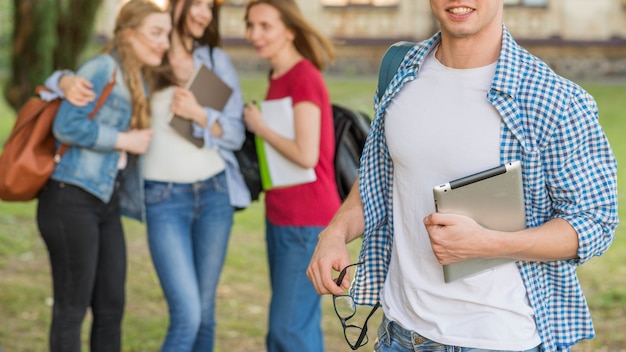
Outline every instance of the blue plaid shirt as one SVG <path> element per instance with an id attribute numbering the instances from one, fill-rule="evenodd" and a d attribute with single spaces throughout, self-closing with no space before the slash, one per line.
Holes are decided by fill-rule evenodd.
<path id="1" fill-rule="evenodd" d="M 502 117 L 500 156 L 501 163 L 517 160 L 522 160 L 527 227 L 535 227 L 555 218 L 566 219 L 578 233 L 578 259 L 563 261 L 539 262 L 517 261 L 518 267 L 536 316 L 536 320 L 544 351 L 568 351 L 570 346 L 582 339 L 594 338 L 595 334 L 588 307 L 576 275 L 576 267 L 595 256 L 602 255 L 612 243 L 618 222 L 616 178 L 617 164 L 607 139 L 599 123 L 597 106 L 593 98 L 579 86 L 555 74 L 547 65 L 518 45 L 503 25 L 503 39 L 494 79 L 486 98 L 497 110 Z M 394 167 L 385 139 L 384 124 L 385 112 L 390 102 L 406 83 L 418 77 L 420 67 L 428 53 L 439 45 L 440 33 L 427 40 L 419 43 L 409 51 L 381 99 L 375 98 L 375 118 L 363 152 L 360 170 L 360 191 L 364 208 L 365 224 L 360 260 L 366 263 L 357 270 L 352 292 L 358 303 L 372 305 L 377 301 L 387 273 L 391 254 L 393 237 L 393 206 L 392 196 Z"/>

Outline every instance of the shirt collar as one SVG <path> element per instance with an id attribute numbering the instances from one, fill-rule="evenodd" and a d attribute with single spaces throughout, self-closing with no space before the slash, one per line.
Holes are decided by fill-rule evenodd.
<path id="1" fill-rule="evenodd" d="M 501 49 L 497 63 L 496 73 L 492 85 L 492 89 L 503 93 L 513 97 L 517 90 L 517 83 L 520 77 L 520 65 L 517 61 L 519 57 L 520 48 L 504 24 L 502 25 L 503 31 Z M 399 69 L 403 76 L 407 76 L 418 72 L 428 54 L 437 48 L 441 41 L 441 33 L 440 31 L 420 46 L 416 46 L 409 51 L 407 60 L 404 60 Z"/>

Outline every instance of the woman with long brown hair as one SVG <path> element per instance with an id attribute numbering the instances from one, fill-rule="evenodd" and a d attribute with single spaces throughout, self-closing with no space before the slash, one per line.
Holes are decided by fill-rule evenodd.
<path id="1" fill-rule="evenodd" d="M 268 352 L 318 352 L 324 350 L 321 322 L 320 298 L 306 275 L 306 269 L 317 242 L 317 235 L 328 223 L 340 205 L 340 199 L 336 188 L 333 163 L 335 142 L 334 138 L 331 102 L 321 72 L 326 63 L 334 59 L 334 51 L 331 42 L 308 23 L 293 0 L 261 0 L 250 2 L 246 9 L 246 38 L 254 47 L 259 57 L 269 61 L 271 68 L 268 90 L 264 99 L 270 101 L 290 97 L 294 116 L 295 138 L 286 138 L 267 126 L 259 109 L 253 104 L 248 104 L 244 110 L 244 117 L 247 127 L 286 158 L 301 167 L 314 169 L 317 178 L 313 182 L 265 191 L 266 214 L 266 237 L 272 289 L 269 317 L 269 329 L 266 340 Z"/>
<path id="2" fill-rule="evenodd" d="M 246 207 L 251 199 L 232 151 L 239 149 L 244 140 L 245 127 L 242 118 L 243 102 L 237 74 L 227 53 L 219 47 L 220 39 L 218 28 L 219 3 L 210 0 L 170 0 L 170 10 L 174 26 L 171 48 L 166 58 L 165 69 L 170 68 L 174 76 L 161 81 L 166 84 L 152 95 L 154 139 L 146 155 L 145 176 L 148 241 L 151 254 L 168 306 L 170 322 L 161 351 L 192 352 L 209 352 L 214 350 L 216 325 L 215 312 L 217 287 L 225 259 L 232 226 L 235 207 Z M 189 90 L 182 88 L 199 65 L 205 65 L 233 90 L 222 111 L 200 105 Z M 178 134 L 168 123 L 170 112 L 192 121 L 195 136 L 203 141 L 204 146 L 199 148 Z"/>

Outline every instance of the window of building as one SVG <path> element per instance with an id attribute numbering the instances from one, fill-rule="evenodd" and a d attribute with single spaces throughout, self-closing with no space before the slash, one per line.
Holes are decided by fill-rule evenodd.
<path id="1" fill-rule="evenodd" d="M 328 7 L 390 7 L 394 7 L 398 6 L 400 0 L 321 0 L 321 5 Z M 220 0 L 221 4 L 227 6 L 243 6 L 247 4 L 248 0 Z"/>
<path id="2" fill-rule="evenodd" d="M 244 6 L 247 2 L 247 0 L 222 0 L 217 2 L 221 3 L 224 6 Z"/>
<path id="3" fill-rule="evenodd" d="M 333 7 L 365 6 L 370 7 L 390 7 L 397 6 L 400 0 L 321 0 L 322 6 Z"/>
<path id="4" fill-rule="evenodd" d="M 548 0 L 504 0 L 504 4 L 506 5 L 517 6 L 538 7 L 546 7 L 548 3 Z M 622 1 L 626 1 L 626 0 L 622 0 Z"/>

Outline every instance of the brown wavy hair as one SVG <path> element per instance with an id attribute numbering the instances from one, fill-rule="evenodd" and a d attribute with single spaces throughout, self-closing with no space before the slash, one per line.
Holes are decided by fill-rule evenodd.
<path id="1" fill-rule="evenodd" d="M 130 92 L 132 101 L 132 116 L 130 126 L 131 129 L 142 129 L 149 128 L 151 123 L 151 117 L 150 106 L 145 89 L 144 80 L 144 76 L 149 74 L 148 70 L 142 67 L 140 62 L 135 55 L 127 39 L 127 33 L 128 29 L 136 29 L 141 26 L 144 20 L 148 15 L 156 13 L 167 13 L 166 10 L 161 8 L 153 2 L 149 0 L 130 0 L 122 6 L 117 15 L 113 38 L 109 42 L 103 52 L 112 53 L 117 53 L 121 61 L 121 67 L 124 80 Z"/>
<path id="2" fill-rule="evenodd" d="M 193 43 L 192 47 L 186 47 L 183 40 L 184 49 L 191 54 L 196 47 L 205 45 L 212 49 L 212 48 L 221 46 L 221 36 L 219 30 L 219 14 L 221 6 L 221 1 L 214 1 L 212 9 L 212 20 L 205 30 L 201 37 L 197 38 L 193 38 Z M 176 32 L 181 38 L 187 36 L 187 30 L 185 26 L 185 20 L 188 15 L 190 7 L 192 6 L 193 0 L 170 0 L 168 7 L 172 21 L 174 25 L 171 35 Z M 172 85 L 176 85 L 177 83 L 169 57 L 165 55 L 161 66 L 157 68 L 150 68 L 150 71 L 154 73 L 151 77 L 150 84 L 152 90 L 156 91 Z M 175 8 L 179 2 L 183 2 L 182 10 L 178 22 L 175 22 Z"/>
<path id="3" fill-rule="evenodd" d="M 217 47 L 221 45 L 221 38 L 219 30 L 219 14 L 221 5 L 221 1 L 216 0 L 213 4 L 212 11 L 212 20 L 200 38 L 194 38 L 194 45 L 199 46 L 206 45 L 212 48 Z M 172 21 L 175 25 L 172 34 L 175 30 L 182 37 L 188 34 L 185 25 L 185 20 L 188 15 L 189 10 L 194 0 L 169 0 L 169 10 L 171 15 Z M 180 1 L 184 2 L 178 23 L 174 23 L 174 14 L 176 6 Z M 188 52 L 192 52 L 194 48 L 185 48 Z"/>
<path id="4" fill-rule="evenodd" d="M 286 25 L 286 27 L 295 34 L 294 45 L 297 51 L 304 57 L 313 63 L 319 70 L 323 70 L 327 63 L 333 63 L 335 59 L 335 50 L 331 40 L 316 29 L 308 22 L 302 14 L 297 4 L 294 0 L 252 0 L 247 4 L 245 14 L 245 20 L 247 23 L 249 10 L 255 6 L 261 4 L 267 4 L 277 9 L 280 14 L 282 22 Z"/>

